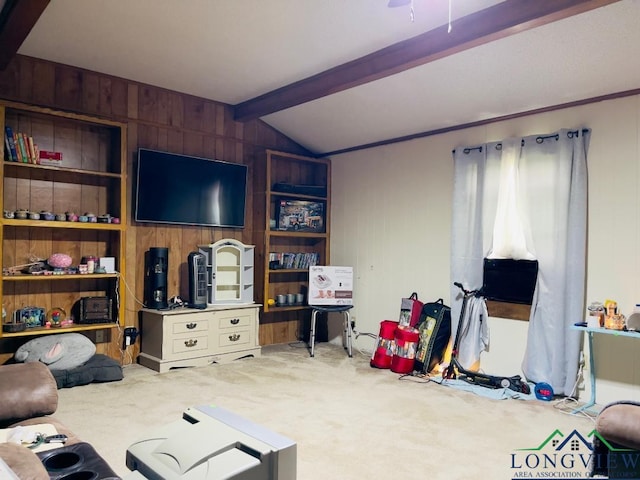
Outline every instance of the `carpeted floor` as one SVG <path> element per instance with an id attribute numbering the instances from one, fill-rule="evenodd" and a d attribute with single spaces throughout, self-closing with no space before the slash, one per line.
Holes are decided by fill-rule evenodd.
<path id="1" fill-rule="evenodd" d="M 138 365 L 124 366 L 124 380 L 117 382 L 89 385 L 60 390 L 57 416 L 83 440 L 91 443 L 119 475 L 126 475 L 125 454 L 127 447 L 154 426 L 178 420 L 186 407 L 205 404 L 215 404 L 297 441 L 298 480 L 398 478 L 463 479 L 476 478 L 480 471 L 487 480 L 513 478 L 511 452 L 538 445 L 557 429 L 567 431 L 577 430 L 586 435 L 593 429 L 592 419 L 563 413 L 554 402 L 528 401 L 512 399 L 496 400 L 413 377 L 401 380 L 398 374 L 369 367 L 369 357 L 354 351 L 354 358 L 349 358 L 340 346 L 322 343 L 317 345 L 315 358 L 310 358 L 304 344 L 282 345 L 263 347 L 263 356 L 204 367 L 177 369 L 161 374 Z"/>

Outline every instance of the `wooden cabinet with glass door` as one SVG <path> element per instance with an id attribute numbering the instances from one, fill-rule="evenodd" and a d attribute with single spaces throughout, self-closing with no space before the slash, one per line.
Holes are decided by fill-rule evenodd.
<path id="1" fill-rule="evenodd" d="M 282 152 L 267 150 L 264 156 L 264 163 L 256 169 L 254 214 L 260 223 L 255 230 L 256 258 L 256 290 L 261 297 L 256 300 L 264 305 L 265 320 L 261 326 L 261 344 L 287 342 L 301 337 L 302 323 L 309 315 L 306 296 L 308 291 L 308 268 L 315 264 L 326 265 L 329 261 L 330 217 L 330 170 L 331 164 L 329 159 L 318 159 Z M 284 327 L 277 322 L 289 323 L 289 327 Z"/>
<path id="2" fill-rule="evenodd" d="M 4 325 L 0 337 L 5 338 L 113 328 L 124 321 L 124 290 L 126 210 L 126 125 L 97 118 L 12 102 L 0 101 L 0 124 L 4 137 L 0 170 L 2 178 L 2 203 L 3 217 L 0 221 L 0 244 L 2 251 L 2 281 L 0 285 L 0 297 L 7 316 L 3 323 L 9 323 L 31 307 L 47 312 L 60 308 L 64 313 L 61 325 L 51 322 L 39 326 L 32 324 L 26 328 Z M 103 320 L 77 310 L 82 297 L 108 297 L 112 306 L 110 315 Z M 13 139 L 35 145 L 18 158 L 13 157 L 7 132 L 13 132 Z M 104 272 L 100 267 L 91 272 L 91 258 L 114 257 L 115 271 Z M 46 262 L 55 253 L 67 261 L 54 270 Z M 54 152 L 61 154 L 62 160 L 57 164 L 40 159 L 38 152 L 52 152 L 43 156 L 55 157 Z M 86 274 L 80 263 L 88 265 Z"/>

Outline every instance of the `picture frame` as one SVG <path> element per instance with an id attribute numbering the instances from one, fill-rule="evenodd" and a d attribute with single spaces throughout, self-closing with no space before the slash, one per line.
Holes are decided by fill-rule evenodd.
<path id="1" fill-rule="evenodd" d="M 277 230 L 286 231 L 324 233 L 326 228 L 325 215 L 325 203 L 321 201 L 313 201 L 293 199 L 277 199 Z"/>

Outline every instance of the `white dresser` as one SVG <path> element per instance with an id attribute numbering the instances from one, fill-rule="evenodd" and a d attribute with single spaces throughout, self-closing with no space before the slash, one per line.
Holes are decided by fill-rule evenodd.
<path id="1" fill-rule="evenodd" d="M 174 367 L 205 366 L 211 363 L 222 363 L 249 356 L 257 357 L 261 355 L 258 337 L 259 319 L 259 303 L 235 305 L 220 305 L 210 306 L 203 310 L 186 308 L 171 310 L 162 310 L 142 309 L 141 328 L 141 351 L 137 359 L 140 364 L 159 372 L 165 372 Z"/>

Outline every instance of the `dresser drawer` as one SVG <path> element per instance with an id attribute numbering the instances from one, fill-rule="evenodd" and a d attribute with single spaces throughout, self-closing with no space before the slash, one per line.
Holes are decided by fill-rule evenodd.
<path id="1" fill-rule="evenodd" d="M 219 315 L 217 319 L 217 325 L 220 330 L 227 329 L 236 329 L 253 325 L 255 315 L 253 311 L 240 311 L 236 310 L 235 312 L 225 312 Z"/>
<path id="2" fill-rule="evenodd" d="M 179 319 L 172 320 L 171 331 L 173 335 L 189 333 L 206 332 L 209 330 L 209 321 L 206 317 L 198 315 L 193 315 L 186 319 Z"/>
<path id="3" fill-rule="evenodd" d="M 200 335 L 196 336 L 192 336 L 172 339 L 171 347 L 171 355 L 177 355 L 187 353 L 191 354 L 208 350 L 209 346 L 209 339 L 207 335 Z"/>
<path id="4" fill-rule="evenodd" d="M 232 331 L 220 332 L 218 336 L 218 347 L 222 350 L 228 350 L 247 345 L 251 342 L 251 330 L 247 329 L 241 329 Z"/>

